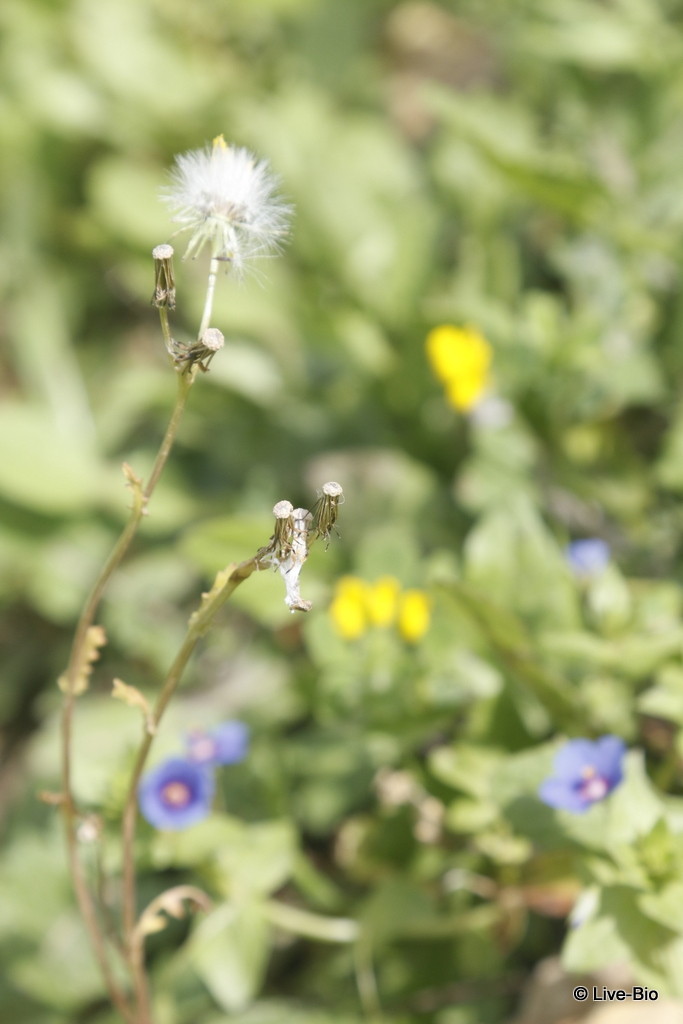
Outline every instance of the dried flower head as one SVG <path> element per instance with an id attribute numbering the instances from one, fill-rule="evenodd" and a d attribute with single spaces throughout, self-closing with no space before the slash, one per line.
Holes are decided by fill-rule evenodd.
<path id="1" fill-rule="evenodd" d="M 285 583 L 286 591 L 285 602 L 292 612 L 297 610 L 304 611 L 309 611 L 312 605 L 310 601 L 304 600 L 301 596 L 299 586 L 299 577 L 304 563 L 308 557 L 309 536 L 312 520 L 311 512 L 303 507 L 292 510 L 290 522 L 291 526 L 291 537 L 287 556 L 278 562 L 277 567 Z"/>
<path id="2" fill-rule="evenodd" d="M 155 288 L 151 303 L 156 307 L 167 307 L 175 310 L 176 298 L 176 292 L 172 261 L 174 252 L 173 246 L 165 243 L 156 246 L 152 251 L 155 269 Z"/>
<path id="3" fill-rule="evenodd" d="M 248 260 L 276 253 L 287 233 L 292 208 L 277 195 L 279 180 L 271 171 L 266 160 L 257 160 L 247 149 L 226 145 L 222 135 L 213 140 L 213 145 L 177 156 L 170 185 L 161 196 L 172 210 L 173 220 L 191 233 L 185 257 L 198 255 L 208 244 L 212 257 L 230 262 L 236 273 L 241 275 Z"/>
<path id="4" fill-rule="evenodd" d="M 333 480 L 324 484 L 320 495 L 313 510 L 314 528 L 317 537 L 323 537 L 328 541 L 331 533 L 335 526 L 338 515 L 338 506 L 344 501 L 343 490 L 340 484 Z"/>
<path id="5" fill-rule="evenodd" d="M 328 482 L 323 486 L 314 514 L 305 508 L 294 508 L 291 502 L 285 499 L 277 502 L 273 508 L 275 519 L 274 531 L 267 544 L 256 552 L 255 560 L 258 568 L 264 568 L 269 565 L 278 571 L 284 580 L 286 593 L 285 602 L 291 611 L 309 611 L 313 604 L 301 596 L 299 578 L 311 545 L 320 536 L 328 537 L 336 522 L 338 506 L 343 500 L 343 491 L 341 485 L 335 482 Z"/>

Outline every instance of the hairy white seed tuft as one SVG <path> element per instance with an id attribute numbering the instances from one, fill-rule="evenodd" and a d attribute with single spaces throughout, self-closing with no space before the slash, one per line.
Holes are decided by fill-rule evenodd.
<path id="1" fill-rule="evenodd" d="M 229 262 L 236 273 L 241 274 L 249 260 L 277 253 L 287 233 L 292 208 L 278 196 L 279 180 L 271 171 L 266 160 L 257 160 L 246 148 L 230 146 L 219 135 L 212 145 L 177 156 L 169 185 L 161 196 L 171 209 L 173 220 L 191 233 L 185 257 L 196 256 L 208 245 L 212 257 Z"/>

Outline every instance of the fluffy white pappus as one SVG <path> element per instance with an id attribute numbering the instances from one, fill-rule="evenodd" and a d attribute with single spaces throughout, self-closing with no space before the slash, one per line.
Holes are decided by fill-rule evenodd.
<path id="1" fill-rule="evenodd" d="M 196 256 L 208 245 L 212 256 L 230 262 L 234 271 L 240 276 L 247 262 L 252 259 L 277 253 L 287 234 L 292 208 L 278 194 L 279 178 L 272 173 L 266 160 L 258 160 L 246 148 L 227 146 L 220 136 L 212 145 L 177 156 L 169 185 L 162 193 L 162 198 L 171 209 L 173 220 L 191 233 L 185 257 Z"/>

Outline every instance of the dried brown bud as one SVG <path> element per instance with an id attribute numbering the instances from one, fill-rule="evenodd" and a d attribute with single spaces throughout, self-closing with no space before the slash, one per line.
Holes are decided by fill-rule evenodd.
<path id="1" fill-rule="evenodd" d="M 314 508 L 313 515 L 315 533 L 316 537 L 323 537 L 327 540 L 335 526 L 337 520 L 339 504 L 343 503 L 343 490 L 340 484 L 334 481 L 323 484 L 322 493 Z"/>
<path id="2" fill-rule="evenodd" d="M 156 309 L 163 306 L 174 310 L 176 303 L 176 292 L 172 259 L 174 251 L 172 245 L 164 243 L 157 246 L 152 251 L 155 267 L 155 287 L 152 302 Z"/>

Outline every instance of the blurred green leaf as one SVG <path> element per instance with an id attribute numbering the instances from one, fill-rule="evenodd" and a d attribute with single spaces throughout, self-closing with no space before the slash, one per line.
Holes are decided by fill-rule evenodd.
<path id="1" fill-rule="evenodd" d="M 363 909 L 362 920 L 363 928 L 373 946 L 379 947 L 386 942 L 410 933 L 416 928 L 427 927 L 433 922 L 435 917 L 433 905 L 424 891 L 412 881 L 398 878 L 388 878 L 377 886 L 371 898 Z"/>
<path id="2" fill-rule="evenodd" d="M 207 986 L 213 997 L 223 1009 L 231 1013 L 244 1009 L 253 999 L 260 985 L 267 961 L 269 938 L 269 929 L 259 902 L 244 902 L 238 906 L 223 904 L 202 919 L 194 930 L 187 949 L 188 960 Z"/>
<path id="3" fill-rule="evenodd" d="M 0 462 L 0 492 L 5 499 L 46 515 L 60 515 L 77 512 L 83 508 L 103 503 L 113 491 L 112 474 L 99 464 L 92 448 L 82 436 L 59 431 L 53 419 L 41 407 L 9 402 L 0 407 L 0 433 L 12 443 L 6 445 L 5 455 Z"/>
<path id="4" fill-rule="evenodd" d="M 493 778 L 500 758 L 498 754 L 487 748 L 477 748 L 460 743 L 457 747 L 441 747 L 432 752 L 429 757 L 429 767 L 436 777 L 448 785 L 476 797 L 489 797 Z"/>
<path id="5" fill-rule="evenodd" d="M 674 722 L 678 725 L 683 726 L 683 670 L 679 665 L 670 664 L 663 667 L 657 675 L 656 684 L 645 691 L 638 698 L 637 704 L 639 712 Z"/>

